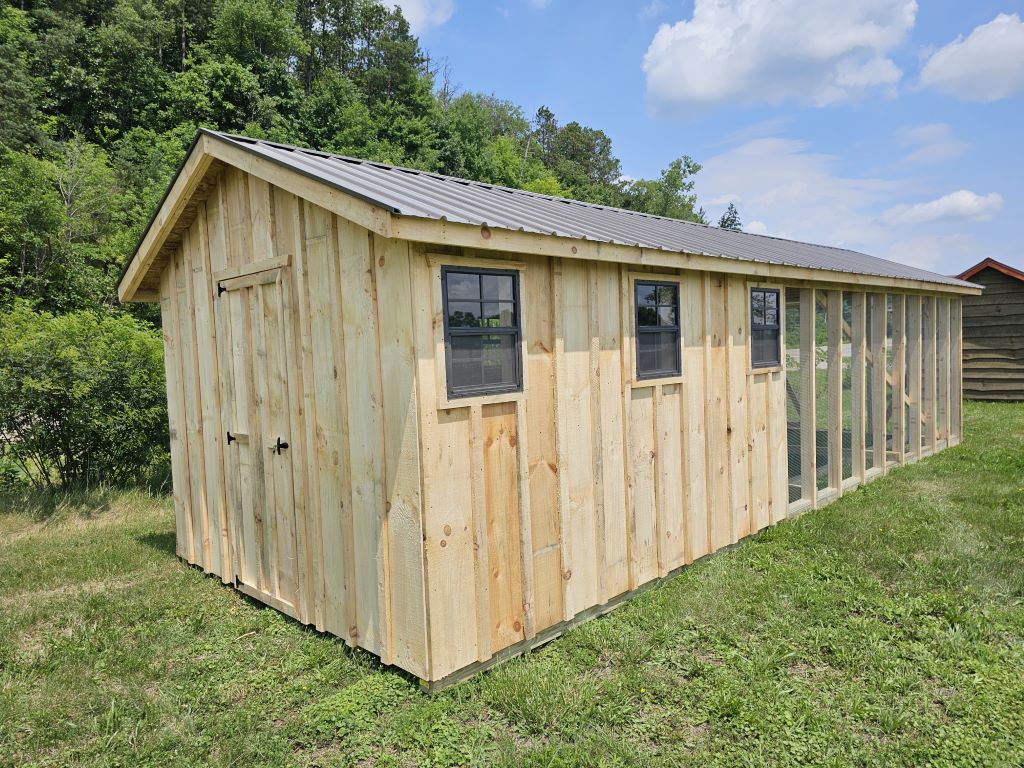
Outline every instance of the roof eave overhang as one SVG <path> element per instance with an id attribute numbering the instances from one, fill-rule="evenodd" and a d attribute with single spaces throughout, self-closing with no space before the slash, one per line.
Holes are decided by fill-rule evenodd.
<path id="1" fill-rule="evenodd" d="M 978 295 L 982 287 L 966 283 L 953 284 L 755 261 L 709 254 L 693 254 L 607 242 L 413 216 L 403 216 L 394 208 L 355 194 L 341 186 L 300 171 L 276 159 L 262 155 L 240 142 L 228 141 L 218 134 L 201 129 L 121 276 L 117 291 L 122 302 L 160 300 L 152 291 L 139 290 L 179 220 L 192 201 L 214 163 L 230 165 L 318 205 L 385 238 L 402 239 L 418 243 L 613 262 L 648 266 L 741 274 L 760 280 L 825 283 L 871 289 Z"/>
<path id="2" fill-rule="evenodd" d="M 961 274 L 957 276 L 957 279 L 964 280 L 969 280 L 985 269 L 990 268 L 1008 277 L 1024 282 L 1024 272 L 989 257 L 970 268 Z"/>

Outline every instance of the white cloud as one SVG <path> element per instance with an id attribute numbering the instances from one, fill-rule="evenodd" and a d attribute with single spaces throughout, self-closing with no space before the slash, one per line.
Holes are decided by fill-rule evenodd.
<path id="1" fill-rule="evenodd" d="M 454 13 L 455 7 L 454 0 L 394 0 L 391 4 L 400 8 L 408 21 L 412 30 L 416 34 L 421 34 L 429 28 L 441 26 L 449 20 Z"/>
<path id="2" fill-rule="evenodd" d="M 840 246 L 923 268 L 951 274 L 960 270 L 966 254 L 978 251 L 973 236 L 978 221 L 993 214 L 1003 204 L 999 194 L 954 193 L 928 203 L 899 205 L 923 188 L 923 180 L 848 176 L 837 171 L 837 157 L 816 152 L 805 142 L 773 136 L 747 140 L 703 162 L 703 168 L 696 180 L 699 200 L 708 201 L 710 217 L 715 220 L 728 202 L 735 201 L 747 232 Z"/>
<path id="3" fill-rule="evenodd" d="M 642 19 L 652 19 L 660 15 L 667 7 L 665 3 L 660 0 L 651 0 L 640 9 L 639 16 Z"/>
<path id="4" fill-rule="evenodd" d="M 989 219 L 1003 207 L 1003 197 L 997 193 L 980 195 L 968 190 L 959 190 L 928 202 L 906 205 L 898 205 L 883 211 L 882 218 L 886 223 L 895 225 L 922 224 L 947 219 L 970 219 L 983 221 Z"/>
<path id="5" fill-rule="evenodd" d="M 819 105 L 842 101 L 871 89 L 881 88 L 892 91 L 903 73 L 886 54 L 898 45 L 914 24 L 917 7 L 916 0 L 818 0 L 812 4 L 802 0 L 696 0 L 692 18 L 659 28 L 644 57 L 643 66 L 652 103 L 666 105 L 713 105 L 725 103 L 778 103 L 791 100 Z"/>
<path id="6" fill-rule="evenodd" d="M 989 23 L 976 27 L 966 39 L 962 35 L 930 56 L 921 73 L 921 84 L 936 88 L 969 101 L 988 102 L 1024 93 L 1024 24 L 1017 14 L 1000 14 Z"/>
<path id="7" fill-rule="evenodd" d="M 958 273 L 964 267 L 978 259 L 972 256 L 978 252 L 978 247 L 974 237 L 957 232 L 948 234 L 939 234 L 923 233 L 893 242 L 880 256 L 914 267 L 952 274 Z"/>
<path id="8" fill-rule="evenodd" d="M 812 152 L 805 142 L 781 138 L 757 138 L 739 145 L 705 161 L 697 179 L 699 198 L 726 202 L 736 201 L 741 216 L 755 216 L 766 232 L 779 236 L 856 248 L 867 248 L 878 226 L 867 211 L 880 198 L 891 198 L 899 193 L 899 185 L 895 182 L 873 178 L 859 179 L 837 175 L 834 170 L 836 157 Z"/>
<path id="9" fill-rule="evenodd" d="M 910 164 L 925 164 L 941 162 L 961 155 L 970 148 L 970 144 L 955 138 L 949 124 L 937 123 L 906 128 L 900 132 L 900 139 L 902 144 L 911 148 L 909 153 L 903 161 Z"/>

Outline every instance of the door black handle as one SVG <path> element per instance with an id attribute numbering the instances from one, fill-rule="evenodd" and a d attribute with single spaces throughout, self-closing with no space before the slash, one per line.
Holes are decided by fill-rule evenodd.
<path id="1" fill-rule="evenodd" d="M 278 435 L 275 446 L 271 446 L 271 450 L 280 455 L 281 451 L 289 448 L 289 444 L 287 442 L 283 442 L 279 436 Z"/>
<path id="2" fill-rule="evenodd" d="M 227 434 L 227 445 L 230 445 L 232 442 L 237 440 L 237 438 L 228 431 L 226 434 Z"/>

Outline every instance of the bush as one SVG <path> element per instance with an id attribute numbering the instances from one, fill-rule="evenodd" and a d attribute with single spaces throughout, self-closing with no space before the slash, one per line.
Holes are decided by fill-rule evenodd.
<path id="1" fill-rule="evenodd" d="M 159 334 L 127 315 L 77 312 L 59 316 L 35 312 L 22 303 L 0 315 L 0 444 L 6 464 L 16 463 L 25 479 L 38 489 L 78 489 L 103 485 L 126 485 L 150 482 L 157 471 L 166 466 L 168 438 L 162 346 Z"/>

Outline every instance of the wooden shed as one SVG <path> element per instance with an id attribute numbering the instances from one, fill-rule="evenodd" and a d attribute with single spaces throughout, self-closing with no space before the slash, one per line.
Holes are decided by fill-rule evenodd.
<path id="1" fill-rule="evenodd" d="M 202 130 L 122 276 L 121 300 L 160 302 L 163 317 L 178 555 L 253 597 L 437 686 L 542 642 L 696 560 L 795 514 L 823 505 L 892 468 L 959 442 L 961 434 L 961 296 L 979 293 L 972 284 L 841 249 L 730 231 Z"/>
<path id="2" fill-rule="evenodd" d="M 986 400 L 1024 400 L 1024 272 L 988 257 L 966 271 L 959 277 L 985 287 L 983 295 L 966 297 L 963 302 L 964 374 L 964 396 L 969 399 Z"/>

